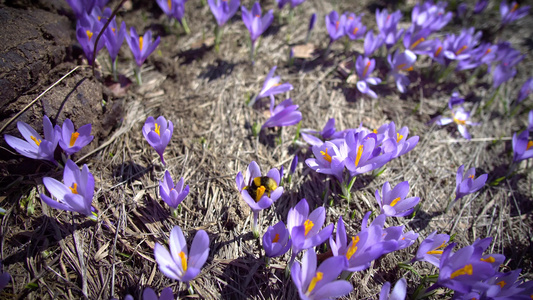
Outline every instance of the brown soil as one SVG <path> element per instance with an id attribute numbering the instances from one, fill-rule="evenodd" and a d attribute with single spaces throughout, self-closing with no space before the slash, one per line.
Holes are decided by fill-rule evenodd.
<path id="1" fill-rule="evenodd" d="M 353 201 L 349 204 L 339 196 L 340 189 L 334 180 L 316 173 L 301 163 L 281 199 L 259 217 L 262 231 L 279 220 L 286 221 L 287 211 L 304 197 L 313 206 L 327 205 L 326 225 L 343 216 L 349 236 L 359 231 L 364 212 L 378 209 L 373 193 L 387 181 L 394 185 L 408 179 L 411 187 L 409 195 L 421 197 L 421 207 L 414 218 L 389 219 L 387 226 L 404 225 L 420 234 L 420 241 L 434 230 L 456 235 L 455 240 L 462 247 L 479 238 L 494 237 L 490 251 L 507 255 L 504 270 L 522 268 L 525 279 L 533 279 L 532 214 L 532 175 L 529 161 L 521 163 L 517 173 L 495 185 L 488 185 L 480 192 L 464 198 L 448 213 L 443 213 L 455 188 L 455 173 L 460 164 L 476 168 L 478 174 L 489 173 L 489 183 L 505 175 L 512 158 L 510 139 L 512 133 L 525 128 L 532 98 L 524 101 L 513 116 L 506 110 L 533 67 L 529 55 L 518 67 L 518 77 L 503 86 L 492 104 L 488 104 L 493 94 L 489 76 L 468 71 L 451 75 L 438 84 L 432 75 L 440 71 L 423 59 L 410 76 L 412 83 L 407 94 L 399 94 L 392 83 L 377 86 L 378 100 L 363 97 L 338 71 L 340 66 L 362 51 L 362 42 L 352 43 L 347 53 L 339 40 L 326 59 L 318 55 L 312 60 L 296 59 L 292 67 L 286 63 L 290 47 L 304 42 L 309 17 L 314 11 L 319 15 L 312 37 L 317 51 L 324 51 L 328 40 L 323 18 L 332 9 L 366 14 L 362 21 L 370 28 L 375 28 L 373 12 L 389 2 L 322 1 L 309 0 L 296 9 L 293 24 L 287 24 L 288 11 L 286 7 L 261 40 L 253 67 L 249 61 L 248 34 L 238 14 L 225 28 L 219 54 L 212 47 L 214 21 L 209 8 L 196 1 L 186 3 L 186 17 L 192 32 L 185 37 L 180 28 L 166 28 L 168 21 L 155 2 L 136 1 L 127 4 L 117 17 L 141 32 L 151 29 L 162 42 L 143 67 L 143 86 L 131 85 L 124 96 L 117 97 L 102 83 L 109 74 L 107 55 L 99 55 L 96 79 L 88 67 L 81 67 L 53 88 L 3 132 L 18 136 L 15 123 L 22 120 L 40 129 L 43 113 L 59 124 L 70 117 L 77 127 L 91 122 L 96 137 L 88 149 L 74 157 L 78 164 L 87 164 L 97 181 L 94 202 L 99 218 L 96 223 L 66 212 L 52 210 L 40 201 L 38 194 L 44 192 L 42 176 L 61 178 L 61 171 L 40 162 L 22 158 L 1 140 L 1 171 L 0 206 L 7 210 L 1 223 L 1 256 L 5 269 L 14 280 L 0 294 L 0 298 L 57 299 L 107 299 L 132 294 L 137 298 L 148 285 L 158 291 L 169 285 L 180 298 L 188 295 L 185 286 L 162 275 L 152 255 L 155 242 L 166 244 L 172 227 L 179 224 L 190 242 L 197 230 L 204 229 L 210 237 L 210 256 L 200 275 L 191 282 L 196 294 L 188 297 L 208 299 L 297 299 L 297 292 L 291 280 L 285 278 L 284 269 L 288 256 L 274 259 L 266 267 L 260 242 L 250 234 L 251 212 L 236 190 L 235 175 L 255 159 L 263 171 L 283 165 L 287 169 L 295 152 L 302 163 L 311 153 L 302 143 L 293 143 L 296 127 L 268 130 L 255 138 L 251 126 L 265 122 L 266 102 L 251 109 L 246 102 L 258 93 L 271 66 L 278 66 L 276 73 L 295 87 L 289 94 L 303 113 L 302 128 L 321 129 L 329 117 L 335 117 L 338 130 L 357 127 L 361 122 L 370 129 L 393 120 L 399 127 L 408 126 L 411 135 L 420 135 L 420 142 L 411 153 L 389 163 L 380 177 L 360 176 L 354 188 Z M 75 41 L 74 26 L 68 8 L 61 2 L 36 2 L 28 9 L 26 1 L 16 1 L 9 7 L 0 7 L 0 71 L 0 126 L 78 64 L 87 65 Z M 384 282 L 406 277 L 411 293 L 422 280 L 411 272 L 398 268 L 397 263 L 412 258 L 419 244 L 388 255 L 374 263 L 370 269 L 355 274 L 351 280 L 354 289 L 348 299 L 374 298 Z M 498 7 L 491 7 L 484 15 L 469 19 L 469 24 L 483 30 L 486 41 L 508 40 L 523 53 L 530 53 L 533 44 L 531 38 L 532 18 L 523 19 L 497 33 Z M 468 128 L 475 139 L 466 143 L 453 127 L 428 126 L 428 120 L 442 112 L 453 90 L 467 97 L 467 107 L 476 111 L 472 119 L 482 125 Z M 148 116 L 164 116 L 175 124 L 172 140 L 165 152 L 166 169 L 142 135 L 141 127 Z M 167 169 L 174 178 L 184 177 L 191 190 L 179 217 L 173 218 L 158 193 L 158 183 Z M 119 72 L 134 81 L 132 57 L 125 43 L 119 56 Z M 409 26 L 411 2 L 398 5 L 404 14 L 402 26 Z M 386 59 L 379 59 L 377 75 L 384 79 L 388 69 Z M 423 276 L 437 271 L 419 262 L 414 267 Z M 465 21 L 455 20 L 443 30 L 457 33 Z M 262 8 L 278 10 L 272 1 L 262 1 Z"/>

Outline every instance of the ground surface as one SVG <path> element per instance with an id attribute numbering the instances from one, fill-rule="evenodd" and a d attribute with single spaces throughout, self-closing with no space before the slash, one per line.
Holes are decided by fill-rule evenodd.
<path id="1" fill-rule="evenodd" d="M 517 174 L 462 200 L 448 213 L 443 213 L 455 188 L 455 172 L 459 166 L 476 167 L 478 174 L 489 173 L 489 183 L 505 175 L 512 158 L 510 136 L 527 125 L 527 112 L 533 106 L 531 98 L 521 104 L 512 117 L 506 109 L 529 74 L 533 64 L 529 56 L 519 65 L 517 78 L 503 86 L 492 104 L 487 105 L 494 92 L 486 72 L 452 74 L 439 83 L 434 80 L 433 73 L 441 71 L 424 58 L 410 75 L 413 82 L 406 94 L 399 94 L 393 84 L 380 85 L 375 89 L 380 99 L 372 100 L 359 94 L 338 71 L 340 66 L 362 51 L 362 42 L 352 43 L 347 53 L 340 41 L 334 44 L 328 58 L 297 59 L 291 67 L 287 61 L 290 47 L 304 42 L 309 16 L 314 12 L 319 14 L 311 42 L 322 52 L 329 41 L 323 23 L 324 15 L 333 9 L 366 14 L 362 21 L 370 28 L 375 28 L 374 10 L 385 5 L 386 1 L 366 2 L 308 0 L 296 10 L 292 24 L 287 23 L 288 9 L 284 9 L 261 40 L 254 67 L 249 62 L 248 34 L 238 14 L 225 28 L 220 53 L 215 53 L 212 44 L 214 22 L 208 7 L 195 0 L 186 4 L 186 15 L 192 33 L 185 37 L 179 28 L 165 29 L 167 20 L 155 3 L 134 3 L 118 17 L 141 32 L 151 28 L 163 41 L 144 66 L 142 87 L 132 85 L 125 96 L 105 98 L 123 105 L 118 123 L 97 141 L 88 156 L 77 155 L 78 164 L 87 163 L 96 180 L 95 205 L 100 217 L 97 223 L 52 209 L 42 203 L 37 195 L 45 190 L 40 180 L 44 176 L 61 177 L 61 172 L 43 164 L 31 175 L 5 174 L 0 205 L 7 210 L 1 225 L 1 256 L 14 281 L 0 294 L 2 298 L 54 299 L 80 298 L 84 292 L 91 299 L 123 298 L 127 294 L 138 296 L 146 285 L 159 291 L 169 285 L 181 298 L 186 296 L 185 286 L 163 276 L 153 258 L 154 242 L 166 244 L 172 227 L 179 224 L 190 241 L 198 229 L 206 230 L 211 241 L 209 258 L 200 275 L 191 283 L 196 293 L 193 298 L 220 299 L 295 299 L 298 293 L 290 280 L 285 279 L 284 269 L 288 256 L 275 259 L 266 267 L 260 242 L 250 234 L 251 211 L 240 197 L 235 184 L 235 175 L 254 160 L 265 170 L 283 165 L 287 170 L 294 154 L 298 154 L 300 163 L 292 182 L 272 208 L 263 211 L 260 220 L 262 231 L 279 220 L 286 221 L 287 211 L 304 197 L 313 206 L 327 205 L 326 225 L 343 216 L 349 236 L 359 231 L 364 212 L 378 209 L 373 194 L 387 180 L 393 185 L 405 180 L 410 181 L 410 195 L 421 197 L 420 210 L 415 217 L 388 221 L 389 226 L 402 224 L 420 234 L 419 241 L 435 230 L 456 235 L 455 240 L 461 246 L 470 244 L 477 238 L 494 237 L 490 251 L 506 254 L 506 269 L 522 268 L 525 278 L 533 280 L 532 215 L 532 176 L 529 163 L 522 163 Z M 338 131 L 363 125 L 371 129 L 393 120 L 399 127 L 408 126 L 411 135 L 420 135 L 420 142 L 411 153 L 391 162 L 379 177 L 362 176 L 355 184 L 353 201 L 349 204 L 337 194 L 341 191 L 334 181 L 309 169 L 303 162 L 311 153 L 302 143 L 293 143 L 296 127 L 265 131 L 257 138 L 252 135 L 252 124 L 266 121 L 267 104 L 248 107 L 247 101 L 260 91 L 266 75 L 272 66 L 278 66 L 277 74 L 295 87 L 289 94 L 303 113 L 302 128 L 321 129 L 329 118 L 336 118 Z M 351 282 L 354 287 L 349 299 L 374 298 L 384 282 L 406 277 L 411 293 L 421 281 L 417 276 L 397 267 L 397 263 L 412 258 L 416 245 L 380 259 L 368 270 L 354 274 Z M 533 20 L 526 18 L 497 33 L 499 14 L 493 3 L 484 15 L 466 20 L 455 20 L 442 31 L 457 32 L 464 24 L 483 30 L 486 41 L 508 40 L 523 53 L 531 52 Z M 467 97 L 467 106 L 477 111 L 473 118 L 480 126 L 470 128 L 474 141 L 464 141 L 453 126 L 444 128 L 428 125 L 431 118 L 441 113 L 454 89 Z M 165 152 L 166 168 L 142 136 L 141 128 L 147 117 L 163 115 L 174 123 L 174 135 Z M 167 169 L 175 177 L 184 177 L 191 191 L 178 218 L 171 217 L 168 207 L 158 196 L 158 182 Z M 34 93 L 39 93 L 70 70 L 64 64 L 62 73 L 51 72 L 45 81 L 34 80 Z M 118 70 L 133 80 L 133 61 L 125 44 Z M 402 27 L 408 27 L 412 2 L 397 6 L 404 12 Z M 79 62 L 75 47 L 63 60 L 73 68 Z M 388 70 L 385 58 L 379 58 L 377 75 L 384 79 Z M 83 78 L 98 83 L 89 71 L 78 71 L 74 82 Z M 107 76 L 106 56 L 101 54 L 97 71 Z M 418 273 L 430 274 L 435 270 L 423 264 L 415 264 Z M 50 5 L 44 8 L 56 14 L 64 13 L 65 9 Z M 261 6 L 277 10 L 271 1 L 265 1 Z M 53 89 L 62 98 L 61 89 L 71 89 L 60 85 Z M 34 110 L 42 115 L 46 110 L 42 104 Z M 109 107 L 100 114 L 116 112 Z M 12 154 L 17 161 L 29 161 Z M 28 211 L 27 198 L 34 212 Z M 99 104 L 103 99 L 88 99 Z M 322 193 L 327 189 L 327 202 Z"/>

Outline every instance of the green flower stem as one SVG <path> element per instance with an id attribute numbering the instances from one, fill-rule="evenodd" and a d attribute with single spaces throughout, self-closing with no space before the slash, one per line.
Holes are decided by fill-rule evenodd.
<path id="1" fill-rule="evenodd" d="M 187 282 L 188 289 L 188 293 L 191 295 L 193 295 L 195 293 L 193 287 L 188 283 Z"/>
<path id="2" fill-rule="evenodd" d="M 221 27 L 217 25 L 215 28 L 215 52 L 218 53 L 219 51 L 219 47 L 221 39 L 222 34 L 222 30 Z"/>
<path id="3" fill-rule="evenodd" d="M 142 85 L 141 69 L 142 68 L 136 65 L 135 69 L 134 70 L 134 71 L 136 78 L 137 83 L 139 86 Z"/>
<path id="4" fill-rule="evenodd" d="M 340 276 L 340 279 L 343 280 L 348 280 L 352 277 L 353 273 L 354 272 L 347 271 L 343 271 Z"/>
<path id="5" fill-rule="evenodd" d="M 258 239 L 260 235 L 259 233 L 258 226 L 258 222 L 259 212 L 257 211 L 253 211 L 253 217 L 252 228 L 252 232 L 254 236 L 254 238 Z"/>
<path id="6" fill-rule="evenodd" d="M 351 190 L 355 182 L 357 177 L 355 176 L 353 177 L 352 177 L 348 185 L 341 184 L 342 191 L 344 196 L 347 200 L 349 205 L 351 198 Z"/>
<path id="7" fill-rule="evenodd" d="M 254 56 L 255 44 L 252 40 L 251 42 L 250 55 L 250 60 L 252 64 L 253 66 L 254 64 Z"/>
<path id="8" fill-rule="evenodd" d="M 180 23 L 186 35 L 189 35 L 190 34 L 190 30 L 189 28 L 185 17 L 183 17 Z"/>

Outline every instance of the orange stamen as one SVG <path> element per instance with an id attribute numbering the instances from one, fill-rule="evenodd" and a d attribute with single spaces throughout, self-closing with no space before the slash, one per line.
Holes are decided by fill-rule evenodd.
<path id="1" fill-rule="evenodd" d="M 517 10 L 519 6 L 518 2 L 517 4 L 516 2 L 510 11 L 511 13 Z"/>
<path id="2" fill-rule="evenodd" d="M 266 189 L 264 186 L 261 186 L 257 188 L 256 196 L 255 201 L 257 202 L 261 201 L 260 200 L 264 194 Z"/>
<path id="3" fill-rule="evenodd" d="M 332 160 L 332 157 L 327 153 L 328 149 L 327 147 L 325 150 L 325 153 L 324 151 L 320 151 L 320 152 L 325 160 L 329 162 L 330 164 Z"/>
<path id="4" fill-rule="evenodd" d="M 273 238 L 272 243 L 277 243 L 279 240 L 279 234 L 276 233 L 274 239 Z"/>
<path id="5" fill-rule="evenodd" d="M 37 146 L 40 146 L 41 140 L 36 138 L 33 136 L 31 136 L 31 139 L 34 141 Z"/>
<path id="6" fill-rule="evenodd" d="M 305 232 L 305 234 L 303 235 L 307 236 L 307 235 L 312 228 L 314 227 L 314 223 L 308 219 L 304 222 Z"/>
<path id="7" fill-rule="evenodd" d="M 395 198 L 391 203 L 390 206 L 393 207 L 401 200 L 400 197 Z"/>
<path id="8" fill-rule="evenodd" d="M 425 41 L 425 39 L 426 38 L 422 37 L 416 41 L 412 44 L 410 48 L 413 49 L 420 44 L 420 43 Z"/>
<path id="9" fill-rule="evenodd" d="M 154 132 L 155 131 L 160 137 L 160 125 L 156 123 L 155 126 Z"/>
<path id="10" fill-rule="evenodd" d="M 441 47 L 443 46 L 439 46 L 435 52 L 434 55 L 435 57 L 439 56 L 442 51 L 443 48 Z"/>
<path id="11" fill-rule="evenodd" d="M 70 140 L 69 147 L 73 147 L 75 143 L 79 136 L 79 133 L 77 132 L 75 132 L 71 134 L 71 138 Z"/>
<path id="12" fill-rule="evenodd" d="M 88 37 L 89 42 L 90 41 L 93 35 L 93 34 L 94 33 L 89 30 L 87 30 L 86 33 Z"/>
<path id="13" fill-rule="evenodd" d="M 485 262 L 490 263 L 494 263 L 495 261 L 494 257 L 490 256 L 489 257 L 485 259 L 483 258 L 482 258 L 479 260 Z"/>
<path id="14" fill-rule="evenodd" d="M 455 54 L 458 55 L 460 55 L 462 52 L 468 48 L 465 44 L 464 46 L 463 46 L 458 50 L 457 50 Z"/>
<path id="15" fill-rule="evenodd" d="M 432 250 L 427 252 L 427 254 L 441 254 L 444 252 L 441 250 L 436 250 L 442 248 L 446 246 L 446 242 L 443 242 L 441 245 L 436 248 Z"/>
<path id="16" fill-rule="evenodd" d="M 354 35 L 358 32 L 359 28 L 357 27 L 355 27 L 352 33 Z"/>
<path id="17" fill-rule="evenodd" d="M 358 148 L 357 154 L 356 155 L 355 166 L 357 167 L 360 161 L 363 151 L 363 145 L 360 145 Z"/>
<path id="18" fill-rule="evenodd" d="M 316 272 L 316 274 L 311 281 L 308 288 L 306 295 L 309 295 L 314 289 L 317 283 L 318 282 L 323 279 L 323 273 L 321 272 Z"/>
<path id="19" fill-rule="evenodd" d="M 397 133 L 397 138 L 396 142 L 398 143 L 399 141 L 403 139 L 404 136 L 399 133 Z"/>
<path id="20" fill-rule="evenodd" d="M 77 187 L 77 183 L 73 183 L 72 187 L 69 187 L 69 188 L 73 194 L 78 194 Z"/>
<path id="21" fill-rule="evenodd" d="M 352 242 L 346 254 L 347 259 L 349 260 L 356 252 L 358 248 L 356 245 L 357 245 L 360 239 L 359 236 L 355 236 L 357 237 L 352 237 Z"/>
<path id="22" fill-rule="evenodd" d="M 183 251 L 182 251 L 178 254 L 181 259 L 182 268 L 184 272 L 186 272 L 188 267 L 187 262 L 187 257 Z"/>
<path id="23" fill-rule="evenodd" d="M 533 148 L 533 141 L 528 141 L 528 143 L 526 147 L 526 150 L 529 150 L 532 146 Z"/>
<path id="24" fill-rule="evenodd" d="M 169 0 L 167 1 L 169 10 L 173 9 L 172 8 L 172 0 Z"/>
<path id="25" fill-rule="evenodd" d="M 139 36 L 139 47 L 142 52 L 143 44 L 143 37 L 141 36 Z"/>
<path id="26" fill-rule="evenodd" d="M 363 73 L 363 77 L 365 77 L 371 64 L 371 63 L 372 62 L 368 61 L 364 69 Z"/>
<path id="27" fill-rule="evenodd" d="M 458 276 L 465 275 L 472 275 L 473 273 L 473 268 L 472 264 L 469 264 L 464 267 L 457 270 L 451 274 L 450 279 L 453 279 Z"/>

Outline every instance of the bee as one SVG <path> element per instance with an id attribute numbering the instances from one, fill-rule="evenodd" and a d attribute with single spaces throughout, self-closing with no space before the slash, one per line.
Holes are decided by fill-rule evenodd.
<path id="1" fill-rule="evenodd" d="M 254 178 L 250 185 L 244 188 L 257 203 L 265 193 L 270 197 L 271 192 L 278 188 L 278 186 L 275 180 L 267 176 L 259 177 Z"/>

